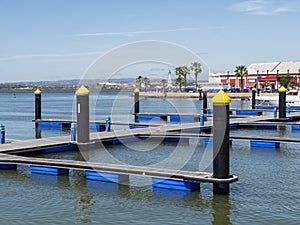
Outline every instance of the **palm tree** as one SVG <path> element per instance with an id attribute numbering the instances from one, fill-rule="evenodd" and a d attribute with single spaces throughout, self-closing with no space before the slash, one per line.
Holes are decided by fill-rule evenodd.
<path id="1" fill-rule="evenodd" d="M 186 85 L 186 80 L 187 82 L 186 78 L 187 74 L 191 73 L 190 72 L 190 69 L 186 66 L 180 66 L 175 69 L 176 75 L 180 77 L 183 76 L 184 78 L 184 85 Z"/>
<path id="2" fill-rule="evenodd" d="M 180 77 L 180 76 L 184 76 L 183 75 L 182 67 L 178 66 L 180 67 L 176 67 L 175 70 L 176 75 Z"/>
<path id="3" fill-rule="evenodd" d="M 190 70 L 188 66 L 184 65 L 186 66 L 182 66 L 183 75 L 184 77 L 185 85 L 186 87 L 187 79 L 186 78 L 187 74 L 190 74 Z"/>
<path id="4" fill-rule="evenodd" d="M 180 93 L 182 90 L 182 85 L 185 84 L 185 80 L 181 77 L 183 76 L 178 76 L 178 77 L 175 82 L 175 85 L 179 86 Z"/>
<path id="5" fill-rule="evenodd" d="M 139 89 L 140 90 L 141 90 L 141 86 L 143 78 L 142 76 L 138 76 L 136 79 L 136 83 Z"/>
<path id="6" fill-rule="evenodd" d="M 145 93 L 148 86 L 150 83 L 150 81 L 148 77 L 142 77 L 142 84 L 143 82 L 145 89 Z"/>
<path id="7" fill-rule="evenodd" d="M 243 77 L 248 76 L 248 72 L 246 66 L 242 65 L 238 65 L 240 66 L 236 66 L 235 75 L 237 77 L 241 77 L 240 88 L 242 90 L 244 89 L 243 78 Z"/>
<path id="8" fill-rule="evenodd" d="M 277 75 L 277 80 L 280 84 L 280 85 L 285 87 L 286 88 L 289 86 L 291 81 L 294 77 L 288 74 L 284 74 L 286 75 Z"/>
<path id="9" fill-rule="evenodd" d="M 194 73 L 195 79 L 195 85 L 197 91 L 198 88 L 198 81 L 197 83 L 198 79 L 198 74 L 202 72 L 201 64 L 198 62 L 193 62 L 190 67 L 191 71 L 195 72 Z"/>

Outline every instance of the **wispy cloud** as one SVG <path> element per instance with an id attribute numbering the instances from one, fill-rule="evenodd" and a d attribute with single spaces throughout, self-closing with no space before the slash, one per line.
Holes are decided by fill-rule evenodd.
<path id="1" fill-rule="evenodd" d="M 17 55 L 4 57 L 0 57 L 0 61 L 4 61 L 19 60 L 24 59 L 41 58 L 55 58 L 72 57 L 86 56 L 93 55 L 99 55 L 104 53 L 102 52 L 84 52 L 82 53 L 75 53 L 57 54 L 31 54 Z"/>
<path id="2" fill-rule="evenodd" d="M 74 35 L 80 37 L 99 36 L 134 36 L 144 34 L 162 33 L 177 32 L 184 31 L 188 31 L 199 30 L 199 28 L 178 28 L 176 29 L 157 30 L 135 31 L 117 32 L 108 32 L 90 33 L 86 33 L 76 34 Z"/>
<path id="3" fill-rule="evenodd" d="M 282 2 L 267 0 L 247 0 L 230 6 L 231 9 L 237 12 L 239 12 L 252 15 L 262 15 L 271 16 L 278 15 L 282 13 L 293 11 L 296 8 L 290 4 L 289 6 L 287 1 Z"/>

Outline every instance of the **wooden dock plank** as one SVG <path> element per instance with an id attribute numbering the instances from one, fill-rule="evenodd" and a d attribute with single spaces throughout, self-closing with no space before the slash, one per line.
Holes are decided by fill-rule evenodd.
<path id="1" fill-rule="evenodd" d="M 201 172 L 184 171 L 168 169 L 155 168 L 139 166 L 132 166 L 117 164 L 98 163 L 94 162 L 79 161 L 69 160 L 51 159 L 41 158 L 27 157 L 5 154 L 0 154 L 0 163 L 12 163 L 26 165 L 48 166 L 49 167 L 63 168 L 81 170 L 91 170 L 105 172 L 109 172 L 130 175 L 148 176 L 152 177 L 167 178 L 177 179 L 187 181 L 201 182 L 216 183 L 229 183 L 236 182 L 239 178 L 235 176 L 225 179 L 218 179 L 213 177 L 211 173 Z"/>

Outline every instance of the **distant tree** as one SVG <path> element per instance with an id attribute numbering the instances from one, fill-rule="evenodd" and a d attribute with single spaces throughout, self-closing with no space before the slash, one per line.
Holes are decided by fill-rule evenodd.
<path id="1" fill-rule="evenodd" d="M 244 88 L 243 82 L 243 78 L 248 76 L 248 72 L 246 66 L 242 65 L 238 65 L 240 66 L 236 66 L 235 75 L 236 77 L 240 77 L 241 78 L 240 85 L 240 89 L 243 90 Z"/>
<path id="2" fill-rule="evenodd" d="M 270 86 L 270 82 L 269 81 L 265 81 L 262 85 L 263 88 L 269 87 Z"/>
<path id="3" fill-rule="evenodd" d="M 277 77 L 276 77 L 279 84 L 280 82 L 280 85 L 285 87 L 286 89 L 290 84 L 292 79 L 296 77 L 294 77 L 289 74 L 285 74 L 287 75 L 277 75 Z"/>
<path id="4" fill-rule="evenodd" d="M 163 87 L 163 90 L 165 90 L 165 88 L 166 88 L 168 83 L 166 79 L 162 79 L 161 82 L 160 82 Z"/>
<path id="5" fill-rule="evenodd" d="M 145 92 L 146 92 L 148 85 L 150 85 L 150 81 L 148 77 L 142 77 L 142 82 L 144 85 L 145 90 L 144 88 Z"/>
<path id="6" fill-rule="evenodd" d="M 142 76 L 138 76 L 136 79 L 136 84 L 139 90 L 141 90 L 141 86 L 143 78 Z"/>
<path id="7" fill-rule="evenodd" d="M 175 69 L 175 73 L 178 77 L 183 76 L 183 72 L 182 67 L 178 66 L 180 67 L 176 67 Z"/>
<path id="8" fill-rule="evenodd" d="M 179 89 L 181 93 L 182 91 L 182 85 L 185 85 L 185 81 L 183 77 L 182 76 L 178 76 L 178 77 L 175 82 L 175 85 L 179 86 Z"/>
<path id="9" fill-rule="evenodd" d="M 187 74 L 190 74 L 190 70 L 188 66 L 182 66 L 183 75 L 185 83 L 184 85 L 186 86 L 187 80 L 186 78 Z"/>
<path id="10" fill-rule="evenodd" d="M 190 70 L 194 72 L 195 80 L 195 87 L 197 91 L 198 88 L 198 74 L 202 72 L 201 64 L 198 62 L 193 62 L 192 64 L 191 62 Z"/>
<path id="11" fill-rule="evenodd" d="M 180 77 L 181 76 L 185 77 L 184 78 L 184 85 L 186 85 L 187 81 L 186 77 L 188 73 L 189 75 L 190 73 L 190 69 L 186 66 L 180 66 L 176 68 L 175 71 L 176 75 Z"/>

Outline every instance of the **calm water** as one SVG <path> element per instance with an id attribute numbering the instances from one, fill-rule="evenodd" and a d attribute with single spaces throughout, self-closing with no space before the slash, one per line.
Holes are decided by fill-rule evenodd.
<path id="1" fill-rule="evenodd" d="M 7 224 L 188 224 L 300 224 L 300 177 L 299 173 L 300 157 L 299 145 L 282 143 L 278 150 L 250 150 L 249 141 L 234 141 L 231 150 L 231 173 L 239 176 L 239 181 L 231 185 L 231 193 L 230 197 L 222 196 L 212 196 L 212 184 L 201 184 L 201 191 L 190 193 L 166 190 L 153 190 L 149 179 L 136 177 L 131 177 L 129 186 L 85 180 L 83 172 L 71 171 L 70 176 L 50 176 L 30 174 L 28 166 L 19 166 L 17 171 L 0 171 L 1 181 L 0 219 Z M 158 140 L 147 140 L 135 143 L 124 143 L 124 145 L 104 146 L 96 145 L 87 152 L 70 152 L 35 155 L 39 157 L 43 157 L 119 163 L 134 165 L 144 165 L 156 167 L 175 168 L 195 171 L 200 169 L 211 172 L 211 151 L 195 139 L 191 139 L 187 142 L 177 143 L 162 143 Z M 35 129 L 32 120 L 34 116 L 34 94 L 27 92 L 16 92 L 4 93 L 0 92 L 0 122 L 6 125 L 7 139 L 30 139 L 35 138 Z M 102 120 L 112 112 L 112 121 L 127 121 L 132 119 L 129 115 L 132 111 L 132 99 L 129 92 L 105 92 L 100 95 L 91 92 L 90 101 L 91 119 Z M 74 92 L 42 92 L 42 118 L 73 119 Z M 141 105 L 141 112 L 175 112 L 198 113 L 202 105 L 196 100 L 177 100 L 143 99 Z M 245 135 L 251 133 L 257 135 L 300 137 L 300 132 L 292 132 L 289 126 L 285 129 L 269 130 L 256 130 L 248 129 L 230 130 L 234 134 Z M 42 137 L 62 135 L 67 135 L 68 131 L 53 130 L 42 130 Z M 246 101 L 232 101 L 231 107 L 249 108 L 250 102 Z M 116 127 L 120 129 L 125 127 Z"/>

